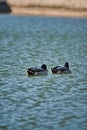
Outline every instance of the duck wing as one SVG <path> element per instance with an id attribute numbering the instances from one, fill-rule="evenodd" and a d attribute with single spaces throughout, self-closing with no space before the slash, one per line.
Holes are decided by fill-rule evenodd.
<path id="1" fill-rule="evenodd" d="M 35 72 L 41 72 L 45 70 L 42 68 L 35 68 Z"/>
<path id="2" fill-rule="evenodd" d="M 57 69 L 62 66 L 57 66 L 52 68 L 53 69 Z"/>
<path id="3" fill-rule="evenodd" d="M 68 67 L 60 67 L 59 66 L 58 71 L 63 72 L 69 69 L 66 68 Z"/>

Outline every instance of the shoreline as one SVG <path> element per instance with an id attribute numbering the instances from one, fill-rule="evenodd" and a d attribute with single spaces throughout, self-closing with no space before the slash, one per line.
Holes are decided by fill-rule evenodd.
<path id="1" fill-rule="evenodd" d="M 15 0 L 0 0 L 0 13 L 5 13 L 6 15 L 6 13 L 14 15 L 25 15 L 29 16 L 27 15 L 34 16 L 49 16 L 64 17 L 68 17 L 87 18 L 87 0 L 60 0 L 62 1 L 58 0 L 42 0 L 44 1 L 40 0 L 24 0 L 26 1 L 22 0 L 21 1 Z"/>
<path id="2" fill-rule="evenodd" d="M 67 9 L 63 7 L 61 8 L 52 8 L 44 7 L 46 8 L 40 7 L 32 7 L 28 8 L 18 7 L 12 7 L 11 10 L 12 8 L 12 12 L 9 14 L 16 15 L 23 15 L 38 16 L 46 16 L 61 17 L 72 17 L 83 18 L 87 18 L 87 10 L 82 10 L 78 9 L 78 10 L 71 9 Z"/>

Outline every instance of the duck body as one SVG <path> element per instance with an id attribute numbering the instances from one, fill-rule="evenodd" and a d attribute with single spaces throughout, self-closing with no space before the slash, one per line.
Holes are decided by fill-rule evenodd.
<path id="1" fill-rule="evenodd" d="M 34 76 L 47 75 L 48 73 L 47 67 L 44 63 L 41 67 L 42 68 L 33 67 L 27 68 L 27 75 L 30 76 Z"/>
<path id="2" fill-rule="evenodd" d="M 57 74 L 57 73 L 60 74 L 65 73 L 63 74 L 71 73 L 71 70 L 69 68 L 69 63 L 67 62 L 65 62 L 64 66 L 58 66 L 51 68 L 52 73 Z"/>

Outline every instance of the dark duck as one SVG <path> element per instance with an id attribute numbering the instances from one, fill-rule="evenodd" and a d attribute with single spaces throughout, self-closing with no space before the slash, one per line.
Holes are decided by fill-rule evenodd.
<path id="1" fill-rule="evenodd" d="M 27 75 L 29 76 L 33 76 L 46 75 L 48 74 L 47 66 L 44 64 L 42 64 L 40 68 L 34 67 L 27 68 Z"/>
<path id="2" fill-rule="evenodd" d="M 65 62 L 64 66 L 58 66 L 51 68 L 52 73 L 57 74 L 62 74 L 63 73 L 68 74 L 66 73 L 71 73 L 71 70 L 69 68 L 69 63 L 67 62 Z"/>

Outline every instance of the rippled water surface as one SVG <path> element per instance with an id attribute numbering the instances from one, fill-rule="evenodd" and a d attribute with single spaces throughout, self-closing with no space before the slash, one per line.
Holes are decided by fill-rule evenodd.
<path id="1" fill-rule="evenodd" d="M 20 16 L 0 15 L 0 130 L 87 130 L 87 19 L 69 18 L 33 17 L 27 16 Z M 36 66 L 40 67 L 44 63 L 48 66 L 49 74 L 45 76 L 30 77 L 26 76 L 26 68 L 29 67 Z M 59 65 L 64 65 L 65 61 L 69 62 L 72 74 L 52 74 L 49 68 Z"/>

